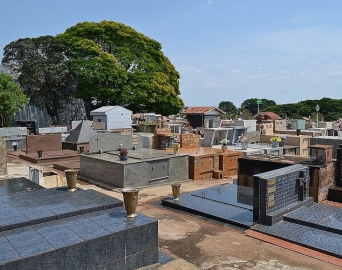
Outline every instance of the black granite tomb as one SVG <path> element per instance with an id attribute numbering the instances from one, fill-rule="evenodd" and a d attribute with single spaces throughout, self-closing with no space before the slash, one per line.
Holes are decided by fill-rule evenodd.
<path id="1" fill-rule="evenodd" d="M 5 192 L 3 188 L 0 197 L 0 269 L 115 269 L 134 269 L 157 263 L 158 259 L 158 224 L 156 220 L 139 213 L 137 217 L 129 219 L 125 217 L 125 212 L 122 201 L 116 199 L 93 190 L 78 190 L 74 192 L 68 192 L 67 188 L 32 190 L 20 192 L 19 188 L 26 190 L 25 183 Z M 5 180 L 0 182 L 4 186 Z"/>

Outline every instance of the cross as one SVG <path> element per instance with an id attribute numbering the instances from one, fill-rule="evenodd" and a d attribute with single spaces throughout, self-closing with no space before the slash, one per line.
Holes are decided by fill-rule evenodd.
<path id="1" fill-rule="evenodd" d="M 96 139 L 95 139 L 97 142 L 97 148 L 100 146 L 98 144 L 100 143 L 97 141 L 101 140 L 98 138 L 98 135 Z"/>

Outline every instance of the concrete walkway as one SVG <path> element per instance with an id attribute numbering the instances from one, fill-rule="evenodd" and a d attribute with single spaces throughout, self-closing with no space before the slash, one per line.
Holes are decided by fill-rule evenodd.
<path id="1" fill-rule="evenodd" d="M 175 259 L 164 264 L 154 265 L 144 269 L 215 269 L 240 269 L 265 270 L 269 269 L 304 270 L 311 270 L 326 269 L 333 270 L 341 269 L 340 259 L 335 260 L 321 253 L 314 253 L 306 255 L 299 253 L 300 246 L 293 248 L 280 244 L 275 240 L 258 239 L 247 235 L 245 230 L 222 223 L 214 221 L 165 207 L 161 205 L 161 199 L 172 195 L 170 184 L 140 189 L 137 211 L 155 218 L 159 221 L 159 250 Z M 28 177 L 28 167 L 30 163 L 8 155 L 8 175 L 0 176 L 0 180 L 18 177 Z M 181 193 L 205 188 L 226 183 L 231 183 L 232 179 L 207 179 L 209 180 L 183 182 L 181 186 Z M 79 181 L 77 186 L 83 189 L 94 189 L 113 197 L 123 200 L 120 188 L 110 191 Z"/>

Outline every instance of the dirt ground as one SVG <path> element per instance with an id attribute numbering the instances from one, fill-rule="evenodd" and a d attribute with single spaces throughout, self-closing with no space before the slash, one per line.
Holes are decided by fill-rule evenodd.
<path id="1" fill-rule="evenodd" d="M 275 269 L 290 270 L 294 269 L 303 270 L 328 270 L 342 269 L 342 267 L 272 244 L 255 239 L 246 235 L 244 230 L 221 223 L 206 219 L 187 213 L 168 208 L 161 205 L 160 200 L 165 197 L 172 196 L 171 186 L 169 184 L 140 189 L 137 211 L 148 216 L 156 218 L 159 222 L 159 250 L 176 259 L 161 266 L 156 265 L 143 269 L 161 269 L 165 270 L 182 269 L 225 269 L 262 270 Z M 29 163 L 8 154 L 7 159 L 8 174 L 0 176 L 0 180 L 18 177 L 28 177 Z M 181 193 L 213 186 L 220 184 L 231 182 L 231 179 L 207 179 L 209 180 L 183 182 L 181 186 Z M 94 189 L 113 197 L 123 200 L 120 188 L 110 191 L 78 180 L 77 186 L 84 189 Z"/>

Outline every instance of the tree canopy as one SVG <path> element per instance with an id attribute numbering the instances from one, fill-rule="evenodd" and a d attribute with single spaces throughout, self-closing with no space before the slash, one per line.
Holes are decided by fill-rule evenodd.
<path id="1" fill-rule="evenodd" d="M 2 128 L 8 125 L 10 120 L 15 112 L 24 107 L 27 102 L 27 97 L 23 94 L 21 89 L 17 83 L 15 83 L 10 75 L 0 72 L 0 122 Z"/>
<path id="2" fill-rule="evenodd" d="M 219 104 L 218 108 L 222 110 L 227 114 L 236 114 L 237 110 L 236 106 L 231 102 L 229 101 L 221 101 Z"/>
<path id="3" fill-rule="evenodd" d="M 162 52 L 161 44 L 150 38 L 121 23 L 109 21 L 103 21 L 99 23 L 89 22 L 78 23 L 56 37 L 68 48 L 67 55 L 69 60 L 68 65 L 73 75 L 78 81 L 76 96 L 89 102 L 96 98 L 99 105 L 104 105 L 109 103 L 113 105 L 120 105 L 137 112 L 146 112 L 151 111 L 167 115 L 178 113 L 184 105 L 180 96 L 179 82 L 180 76 L 170 61 Z"/>
<path id="4" fill-rule="evenodd" d="M 244 110 L 246 109 L 249 110 L 252 115 L 256 115 L 258 113 L 258 109 L 257 98 L 252 98 L 245 100 L 241 105 L 241 109 Z M 263 111 L 267 107 L 276 105 L 275 101 L 266 99 L 261 99 L 262 103 L 260 104 L 259 105 L 259 111 Z"/>
<path id="5" fill-rule="evenodd" d="M 65 55 L 66 47 L 52 36 L 43 36 L 36 38 L 28 38 L 20 39 L 9 44 L 4 49 L 4 55 L 2 63 L 17 80 L 26 95 L 30 99 L 30 103 L 40 108 L 45 109 L 52 119 L 53 123 L 59 123 L 58 114 L 65 109 L 73 94 L 71 86 L 73 81 L 67 65 L 67 60 Z"/>

